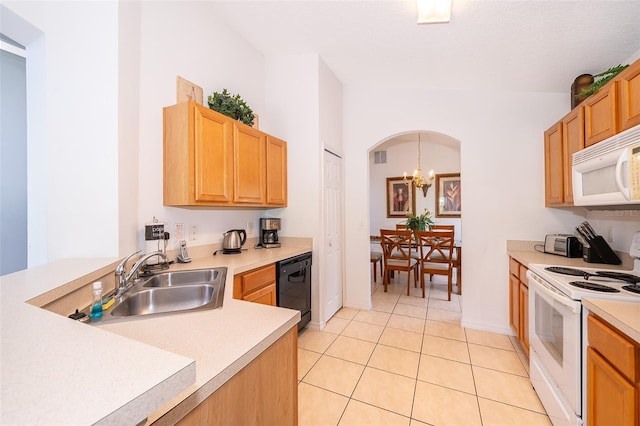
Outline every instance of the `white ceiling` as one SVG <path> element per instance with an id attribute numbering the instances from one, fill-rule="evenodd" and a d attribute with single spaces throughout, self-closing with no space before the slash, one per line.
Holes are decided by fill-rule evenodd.
<path id="1" fill-rule="evenodd" d="M 640 49 L 640 0 L 585 0 L 579 1 L 557 0 L 453 0 L 452 20 L 449 24 L 416 25 L 415 1 L 382 0 L 264 1 L 214 1 L 210 6 L 265 56 L 318 53 L 344 85 L 360 84 L 393 87 L 424 87 L 493 90 L 498 89 L 543 92 L 568 92 L 575 77 L 584 73 L 594 74 L 624 61 Z"/>

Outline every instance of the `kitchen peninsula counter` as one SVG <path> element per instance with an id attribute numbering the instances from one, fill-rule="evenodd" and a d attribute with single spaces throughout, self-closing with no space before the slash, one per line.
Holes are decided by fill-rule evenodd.
<path id="1" fill-rule="evenodd" d="M 2 403 L 0 424 L 135 424 L 147 417 L 147 424 L 157 420 L 159 425 L 173 423 L 212 393 L 293 327 L 301 317 L 297 311 L 232 299 L 233 275 L 311 251 L 311 239 L 290 239 L 283 247 L 275 249 L 250 249 L 238 255 L 196 256 L 191 264 L 172 265 L 170 270 L 195 269 L 227 266 L 224 305 L 220 309 L 149 317 L 95 326 L 77 322 L 38 307 L 112 271 L 119 259 L 80 259 L 64 260 L 0 277 L 2 316 Z"/>

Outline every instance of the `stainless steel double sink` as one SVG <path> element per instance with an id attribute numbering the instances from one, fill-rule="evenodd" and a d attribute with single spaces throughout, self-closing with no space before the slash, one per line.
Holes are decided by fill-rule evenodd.
<path id="1" fill-rule="evenodd" d="M 141 316 L 199 311 L 222 307 L 224 295 L 224 288 L 227 270 L 226 266 L 218 268 L 167 272 L 161 273 L 145 278 L 138 279 L 130 289 L 121 297 L 116 300 L 113 306 L 106 310 L 100 320 L 90 322 L 97 324 L 134 319 Z"/>

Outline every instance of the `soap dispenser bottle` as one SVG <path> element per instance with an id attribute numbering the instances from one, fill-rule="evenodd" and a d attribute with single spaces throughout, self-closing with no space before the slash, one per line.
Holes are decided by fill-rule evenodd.
<path id="1" fill-rule="evenodd" d="M 90 316 L 91 320 L 96 320 L 100 319 L 103 315 L 102 302 L 102 286 L 101 282 L 94 282 L 92 291 L 93 295 L 93 300 L 91 305 Z"/>

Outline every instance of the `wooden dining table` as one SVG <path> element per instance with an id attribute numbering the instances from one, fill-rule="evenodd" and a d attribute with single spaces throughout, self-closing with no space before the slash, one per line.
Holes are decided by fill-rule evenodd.
<path id="1" fill-rule="evenodd" d="M 462 240 L 454 239 L 455 256 L 453 261 L 453 265 L 456 269 L 456 282 L 458 290 L 457 294 L 461 296 L 462 280 L 461 268 L 462 256 Z M 381 244 L 381 237 L 378 235 L 370 235 L 370 244 Z"/>

